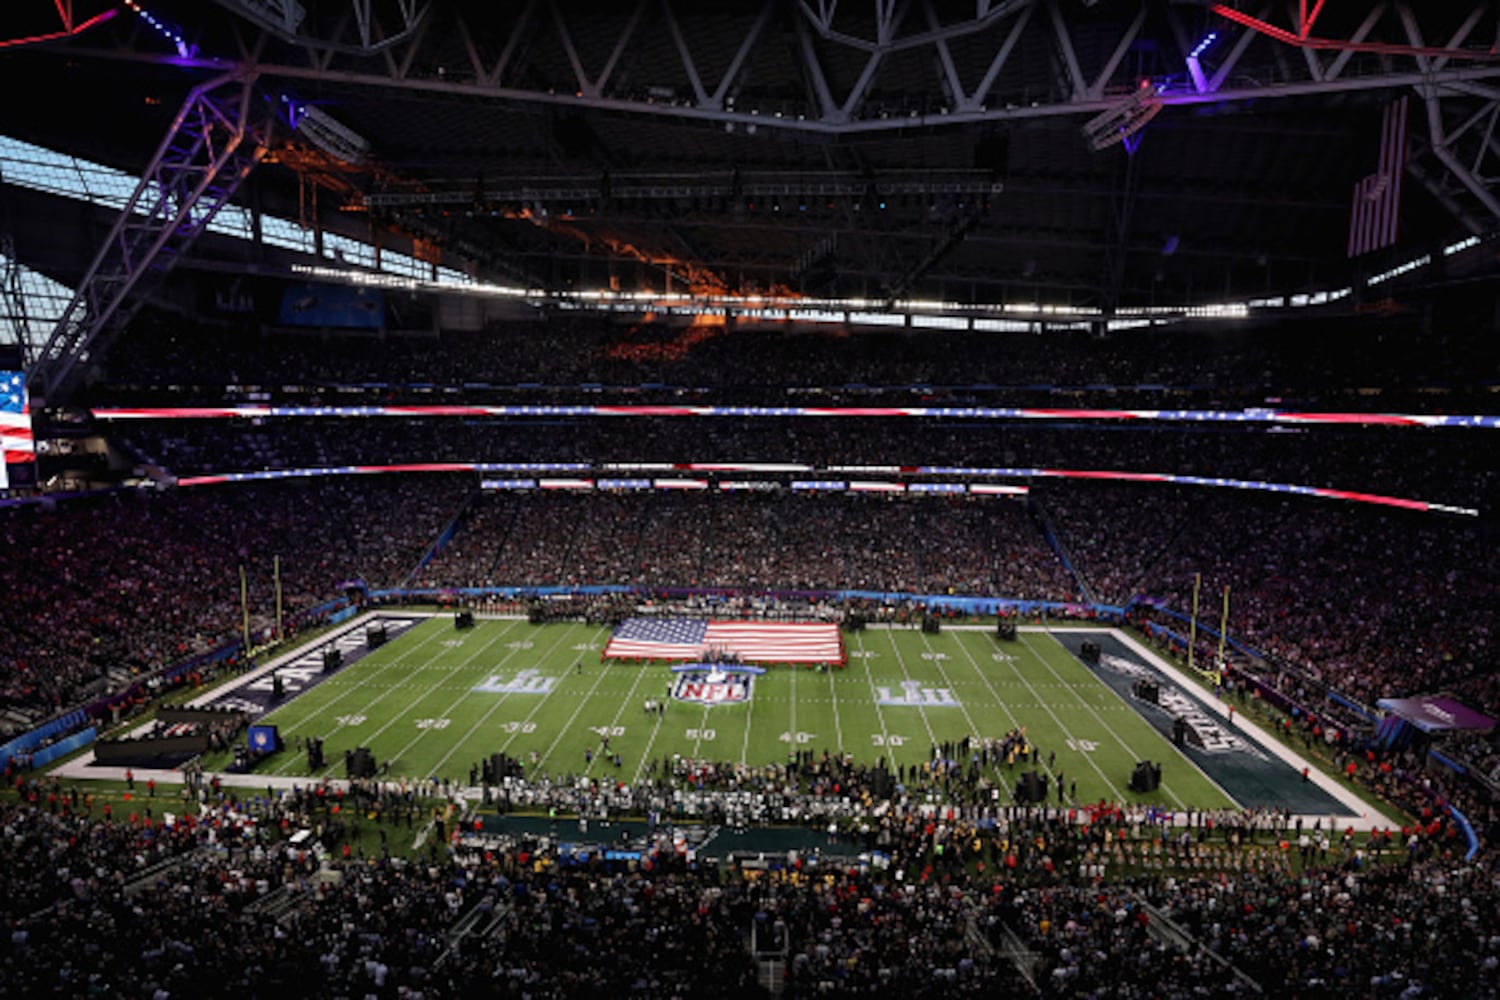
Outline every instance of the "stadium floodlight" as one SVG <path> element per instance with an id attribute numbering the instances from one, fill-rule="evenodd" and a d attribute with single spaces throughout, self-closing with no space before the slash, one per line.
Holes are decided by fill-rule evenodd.
<path id="1" fill-rule="evenodd" d="M 314 106 L 301 106 L 296 117 L 296 130 L 317 147 L 340 160 L 353 164 L 362 162 L 369 149 L 369 141 Z"/>
<path id="2" fill-rule="evenodd" d="M 1162 108 L 1159 86 L 1143 80 L 1142 85 L 1122 101 L 1092 118 L 1083 127 L 1083 132 L 1094 150 L 1102 150 L 1116 143 L 1122 142 L 1137 134 Z"/>

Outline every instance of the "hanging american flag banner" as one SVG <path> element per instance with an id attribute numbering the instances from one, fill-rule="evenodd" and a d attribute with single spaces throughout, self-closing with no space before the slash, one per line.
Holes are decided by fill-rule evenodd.
<path id="1" fill-rule="evenodd" d="M 678 660 L 721 659 L 729 658 L 746 663 L 843 663 L 845 658 L 842 640 L 837 624 L 778 622 L 715 621 L 674 618 L 630 618 L 617 627 L 602 653 L 604 658 Z"/>
<path id="2" fill-rule="evenodd" d="M 1402 97 L 1386 107 L 1382 119 L 1379 160 L 1376 172 L 1357 181 L 1353 190 L 1347 254 L 1351 258 L 1394 244 L 1398 236 L 1400 197 L 1407 148 L 1408 98 Z"/>
<path id="3" fill-rule="evenodd" d="M 24 374 L 19 371 L 0 371 L 0 450 L 3 454 L 3 460 L 0 464 L 0 488 L 7 488 L 9 484 L 7 465 L 35 462 L 33 434 Z"/>

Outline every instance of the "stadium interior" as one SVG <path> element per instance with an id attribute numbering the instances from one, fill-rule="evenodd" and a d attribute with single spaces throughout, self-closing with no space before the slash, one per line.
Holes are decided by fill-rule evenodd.
<path id="1" fill-rule="evenodd" d="M 16 996 L 955 996 L 1500 996 L 1500 669 L 1500 227 L 1500 15 L 1492 3 L 1193 0 L 517 0 L 8 0 L 0 27 L 0 541 L 0 760 L 4 760 L 1 976 Z"/>

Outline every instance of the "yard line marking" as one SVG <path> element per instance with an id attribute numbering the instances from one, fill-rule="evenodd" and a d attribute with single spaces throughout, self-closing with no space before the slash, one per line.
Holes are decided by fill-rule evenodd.
<path id="1" fill-rule="evenodd" d="M 744 734 L 740 762 L 742 766 L 747 764 L 748 758 L 748 748 L 752 726 L 753 708 L 757 698 L 753 697 L 747 700 L 746 711 L 746 717 L 744 721 Z"/>
<path id="2" fill-rule="evenodd" d="M 841 755 L 845 752 L 843 736 L 839 713 L 839 701 L 834 684 L 834 670 L 828 669 L 828 675 L 830 690 L 830 701 L 833 705 L 833 709 L 838 751 Z"/>
<path id="3" fill-rule="evenodd" d="M 420 695 L 409 700 L 405 707 L 392 716 L 368 738 L 365 745 L 372 745 L 374 740 L 406 715 L 428 696 L 438 690 L 447 678 L 445 677 L 437 683 L 430 686 Z M 512 626 L 511 625 L 483 644 L 471 655 L 465 658 L 462 665 L 467 666 L 508 634 Z M 398 754 L 386 756 L 387 762 L 400 759 L 401 755 L 430 730 L 423 729 L 418 731 L 418 736 L 410 742 Z M 371 701 L 360 714 L 365 714 L 369 708 L 385 698 L 389 693 L 406 685 L 398 684 Z M 449 711 L 469 696 L 467 692 L 446 709 L 437 717 L 446 717 Z M 337 761 L 327 765 L 318 777 L 325 777 L 337 767 Z M 499 662 L 503 664 L 521 650 L 512 649 Z M 416 676 L 435 665 L 430 662 L 417 670 Z"/>
<path id="4" fill-rule="evenodd" d="M 617 725 L 625 710 L 626 706 L 632 703 L 637 689 L 648 668 L 644 667 L 637 668 L 635 681 L 631 686 L 629 693 L 621 700 L 620 705 L 610 723 L 610 727 Z M 593 763 L 592 760 L 582 773 L 588 774 L 592 771 Z M 595 762 L 604 755 L 600 754 L 595 756 Z"/>
<path id="5" fill-rule="evenodd" d="M 981 735 L 979 730 L 963 701 L 959 700 L 958 705 L 969 728 L 970 734 L 976 737 Z M 941 665 L 941 660 L 934 656 L 933 662 L 946 685 L 951 689 L 954 685 Z M 928 638 L 926 633 L 921 633 L 922 641 L 929 652 L 934 652 L 931 642 Z"/>
<path id="6" fill-rule="evenodd" d="M 911 681 L 911 677 L 905 661 L 895 640 L 895 631 L 891 630 L 887 634 L 906 680 Z M 935 746 L 938 742 L 934 731 L 931 725 L 924 708 L 919 704 L 917 708 L 929 736 L 931 746 Z M 932 754 L 929 750 L 929 759 Z"/>
<path id="7" fill-rule="evenodd" d="M 312 699 L 304 703 L 303 710 L 308 713 L 279 727 L 283 733 L 292 732 L 308 724 L 350 695 L 366 687 L 377 686 L 368 680 L 344 683 L 349 675 L 341 673 L 295 696 L 284 704 L 261 716 L 259 721 L 265 721 L 278 714 L 289 709 L 297 702 L 310 695 L 316 690 L 340 691 L 326 703 L 309 711 L 306 706 L 312 704 Z M 415 665 L 416 654 L 425 647 L 438 640 L 447 633 L 435 630 L 431 636 L 420 640 L 407 649 L 403 647 L 399 655 L 387 663 L 374 669 L 370 678 L 381 677 L 397 667 L 410 666 L 418 670 L 423 668 Z M 408 631 L 408 635 L 420 629 L 419 625 Z M 356 661 L 346 670 L 359 667 Z M 327 640 L 309 643 L 310 647 Z"/>
<path id="8" fill-rule="evenodd" d="M 1039 706 L 1050 715 L 1066 739 L 1073 739 L 1073 734 L 1057 715 L 1050 704 L 1042 700 L 1026 677 L 1012 661 L 1008 664 L 1016 675 L 1038 700 Z M 1105 782 L 1116 796 L 1119 802 L 1124 803 L 1128 800 L 1121 790 L 1103 771 L 1093 759 L 1093 754 L 1079 754 Z M 1026 647 L 1033 656 L 1040 656 L 1027 642 Z M 998 640 L 992 635 L 990 641 L 998 646 Z"/>
<path id="9" fill-rule="evenodd" d="M 434 664 L 430 659 L 418 666 L 414 658 L 403 648 L 400 655 L 390 663 L 378 668 L 370 677 L 352 682 L 348 689 L 327 703 L 314 709 L 300 719 L 288 725 L 282 732 L 291 732 L 322 717 L 348 695 L 371 686 L 377 687 L 381 691 L 354 712 L 346 712 L 345 715 L 368 715 L 370 709 L 384 698 L 391 691 L 409 684 Z M 370 684 L 371 679 L 381 677 L 397 666 L 409 666 L 414 670 L 407 678 L 392 685 Z M 434 630 L 432 637 L 423 639 L 409 652 L 415 654 L 448 633 L 442 630 Z M 512 622 L 499 632 L 496 637 L 483 644 L 477 652 L 482 652 L 507 635 L 516 625 Z M 292 754 L 270 773 L 281 775 L 300 761 Z M 335 722 L 334 728 L 324 735 L 325 740 L 347 727 L 342 722 Z M 289 709 L 301 696 L 284 706 Z M 331 683 L 335 683 L 343 678 L 335 678 Z M 358 663 L 350 665 L 357 669 Z"/>
<path id="10" fill-rule="evenodd" d="M 1112 737 L 1124 748 L 1131 759 L 1138 761 L 1144 759 L 1135 752 L 1124 739 L 1118 736 L 1098 712 L 1075 690 L 1074 695 L 1085 708 L 1093 715 Z M 1161 780 L 1159 787 L 1167 792 L 1180 808 L 1186 808 L 1184 801 L 1171 789 L 1166 781 Z M 1042 658 L 1043 665 L 1061 682 L 1062 678 L 1043 655 Z M 1046 633 L 1051 641 L 1067 655 L 1072 656 L 1053 635 Z M 1108 685 L 1104 685 L 1107 690 L 1118 699 L 1119 695 Z M 1029 640 L 1022 638 L 1022 642 L 1030 648 Z"/>
<path id="11" fill-rule="evenodd" d="M 796 688 L 797 671 L 795 665 L 792 666 L 791 683 L 790 714 L 789 731 L 793 734 L 791 735 L 795 742 L 797 730 L 796 721 L 796 709 L 797 705 Z M 795 743 L 791 746 L 795 747 Z"/>
<path id="12" fill-rule="evenodd" d="M 568 720 L 561 728 L 546 752 L 541 756 L 536 765 L 536 770 L 540 772 L 561 741 L 571 728 L 579 713 L 583 708 L 593 697 L 604 677 L 608 675 L 608 670 L 602 669 L 597 672 L 597 676 L 587 695 L 579 700 Z M 507 748 L 514 739 L 516 734 L 512 734 L 501 749 Z M 542 707 L 539 703 L 532 711 L 532 715 Z M 543 698 L 543 702 L 553 696 L 549 694 Z M 604 628 L 600 627 L 597 634 L 603 634 Z"/>
<path id="13" fill-rule="evenodd" d="M 660 712 L 658 716 L 647 745 L 632 779 L 632 784 L 639 783 L 644 771 L 657 735 L 660 730 L 665 718 L 665 712 Z"/>
<path id="14" fill-rule="evenodd" d="M 881 756 L 888 755 L 890 750 L 889 732 L 886 723 L 878 695 L 875 690 L 873 675 L 869 665 L 870 657 L 860 657 L 865 666 L 867 681 L 871 691 L 872 699 L 881 728 L 882 748 L 887 752 Z M 861 651 L 864 651 L 863 632 L 857 632 L 856 635 Z M 894 766 L 894 755 L 890 762 Z"/>
<path id="15" fill-rule="evenodd" d="M 692 753 L 692 759 L 699 760 L 699 751 L 702 741 L 702 733 L 709 718 L 709 713 L 712 706 L 706 703 L 703 708 L 703 715 L 699 727 L 697 731 L 699 735 L 695 740 Z"/>
<path id="16" fill-rule="evenodd" d="M 478 721 L 473 724 L 463 737 L 453 743 L 449 750 L 433 767 L 429 772 L 428 777 L 436 775 L 438 768 L 447 762 L 494 713 L 504 706 L 514 692 L 504 692 Z M 537 662 L 544 662 L 547 656 L 556 650 L 557 646 L 571 637 L 573 626 L 568 627 Z M 533 710 L 524 721 L 530 721 L 530 717 L 541 704 L 556 691 L 558 686 L 554 685 L 552 691 L 538 699 L 538 704 L 533 706 Z M 473 687 L 466 687 L 459 701 L 466 700 L 473 692 Z M 512 738 L 517 734 L 512 732 Z"/>
<path id="17" fill-rule="evenodd" d="M 960 641 L 959 645 L 964 652 L 965 656 L 1010 722 L 1012 730 L 1018 731 L 1023 728 L 1006 701 L 996 690 L 966 642 Z M 1050 779 L 1054 772 L 1042 760 L 1033 760 L 1033 765 L 1044 771 Z M 1001 784 L 1006 790 L 1013 803 L 1015 799 L 1015 791 L 1003 782 Z M 998 776 L 1000 765 L 998 761 L 993 765 Z"/>

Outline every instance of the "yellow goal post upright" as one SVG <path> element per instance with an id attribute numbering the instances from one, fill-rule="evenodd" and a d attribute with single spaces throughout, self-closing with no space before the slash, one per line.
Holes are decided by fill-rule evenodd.
<path id="1" fill-rule="evenodd" d="M 1225 659 L 1230 588 L 1228 584 L 1224 585 L 1217 654 L 1213 662 L 1207 666 L 1200 666 L 1196 661 L 1196 640 L 1200 607 L 1201 573 L 1196 573 L 1194 585 L 1187 662 L 1188 669 L 1213 685 L 1216 689 L 1222 685 Z"/>

